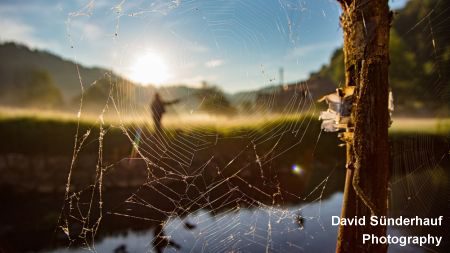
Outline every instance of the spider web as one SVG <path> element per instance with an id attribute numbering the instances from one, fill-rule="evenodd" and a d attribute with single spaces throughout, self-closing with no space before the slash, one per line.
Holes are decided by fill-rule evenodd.
<path id="1" fill-rule="evenodd" d="M 263 123 L 259 129 L 237 131 L 230 138 L 215 130 L 191 127 L 190 130 L 182 130 L 171 133 L 164 130 L 160 133 L 153 131 L 151 125 L 132 126 L 119 120 L 118 127 L 131 144 L 134 156 L 121 159 L 116 164 L 106 164 L 103 159 L 103 141 L 111 127 L 104 126 L 100 115 L 98 139 L 99 150 L 93 183 L 81 191 L 71 191 L 71 172 L 68 177 L 66 204 L 63 210 L 64 218 L 61 227 L 71 243 L 80 243 L 89 250 L 95 251 L 95 236 L 105 215 L 119 216 L 128 219 L 140 220 L 155 228 L 153 243 L 148 250 L 153 248 L 158 250 L 177 241 L 167 236 L 181 227 L 197 227 L 192 250 L 217 251 L 237 250 L 255 245 L 270 251 L 292 248 L 301 248 L 296 242 L 296 238 L 284 245 L 274 241 L 273 237 L 302 231 L 305 220 L 315 222 L 325 229 L 320 218 L 320 209 L 310 216 L 302 214 L 302 208 L 294 208 L 285 205 L 294 202 L 320 203 L 330 175 L 322 178 L 319 184 L 306 194 L 301 192 L 302 185 L 295 191 L 289 191 L 282 185 L 283 181 L 278 179 L 279 168 L 273 164 L 281 156 L 302 144 L 306 135 L 314 135 L 315 142 L 319 141 L 319 127 L 310 115 L 292 121 L 292 116 L 285 116 L 272 123 Z M 141 184 L 119 203 L 106 210 L 103 205 L 106 193 L 103 184 L 104 178 L 118 169 L 140 170 Z M 286 112 L 294 112 L 301 108 L 308 108 L 304 111 L 314 116 L 316 111 L 311 96 L 299 98 L 295 95 Z M 93 130 L 89 130 L 76 139 L 73 165 L 79 154 Z M 111 97 L 107 108 L 112 107 L 116 113 L 120 115 L 119 101 Z M 226 145 L 230 139 L 235 140 L 236 146 Z M 226 216 L 237 212 L 239 216 L 230 219 Z M 290 166 L 284 167 L 284 173 L 290 172 Z M 259 219 L 268 220 L 268 224 L 261 224 Z M 243 208 L 250 210 L 245 212 L 238 212 Z M 77 168 L 74 164 L 71 171 Z M 213 215 L 216 221 L 211 221 Z"/>
<path id="2" fill-rule="evenodd" d="M 343 182 L 343 151 L 338 149 L 336 138 L 322 135 L 317 119 L 319 111 L 306 81 L 296 84 L 296 89 L 280 113 L 275 115 L 272 110 L 276 101 L 276 91 L 271 91 L 263 102 L 255 107 L 253 115 L 239 119 L 234 122 L 256 122 L 257 127 L 247 126 L 231 128 L 230 132 L 222 131 L 220 125 L 229 123 L 227 118 L 211 117 L 216 122 L 206 126 L 185 119 L 184 112 L 172 112 L 173 127 L 168 127 L 159 132 L 152 127 L 150 108 L 130 102 L 155 94 L 115 78 L 109 75 L 108 98 L 93 127 L 86 130 L 80 126 L 84 113 L 82 95 L 78 115 L 79 125 L 74 141 L 74 151 L 67 179 L 65 201 L 59 221 L 59 227 L 68 239 L 68 248 L 79 247 L 88 251 L 97 252 L 98 236 L 121 226 L 125 229 L 132 223 L 134 228 L 141 231 L 152 230 L 143 235 L 145 246 L 135 251 L 159 252 L 179 249 L 184 252 L 276 252 L 311 251 L 314 239 L 335 238 L 335 233 L 322 218 L 337 215 L 331 206 L 321 207 L 324 199 L 340 199 L 336 195 L 330 196 Z M 273 19 L 268 3 L 233 0 L 217 9 L 214 2 L 190 1 L 155 1 L 145 7 L 129 7 L 126 0 L 110 7 L 115 16 L 113 43 L 120 35 L 122 18 L 150 18 L 156 15 L 184 14 L 193 11 L 202 16 L 220 52 L 223 43 L 241 43 L 244 54 L 253 47 L 262 52 L 267 49 L 266 38 L 251 25 L 269 17 L 273 20 L 278 36 L 282 36 L 294 47 L 298 45 L 300 32 L 299 15 L 311 15 L 306 1 L 277 1 L 284 15 Z M 393 177 L 390 193 L 401 195 L 392 204 L 405 211 L 414 199 L 414 208 L 426 216 L 434 199 L 422 191 L 437 192 L 444 183 L 436 183 L 435 179 L 445 174 L 442 164 L 447 155 L 439 151 L 442 156 L 435 158 L 435 139 L 417 136 L 399 142 L 394 146 Z M 92 167 L 91 177 L 77 182 L 77 174 L 85 146 L 98 145 L 97 162 Z M 104 150 L 115 144 L 113 138 L 118 132 L 129 145 L 117 149 L 129 149 L 129 154 L 125 156 L 118 150 L 119 155 L 106 154 Z M 80 10 L 69 15 L 68 24 L 79 16 L 94 15 L 96 1 L 91 1 Z M 260 63 L 259 75 L 267 86 L 275 83 L 276 77 Z M 245 21 L 235 14 L 237 8 L 244 8 L 250 19 Z M 126 191 L 118 194 L 113 186 L 121 184 Z M 199 104 L 188 107 L 194 118 Z M 79 74 L 81 92 L 88 87 Z M 331 149 L 317 149 L 318 145 L 329 145 Z M 326 19 L 327 12 L 321 11 Z M 421 151 L 428 150 L 429 155 Z M 112 225 L 103 225 L 105 221 Z M 168 96 L 175 97 L 167 91 Z"/>

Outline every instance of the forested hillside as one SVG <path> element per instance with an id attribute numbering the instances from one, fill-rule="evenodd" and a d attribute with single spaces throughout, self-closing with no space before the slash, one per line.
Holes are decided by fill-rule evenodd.
<path id="1" fill-rule="evenodd" d="M 397 11 L 394 15 L 390 37 L 390 84 L 395 98 L 396 110 L 405 113 L 419 113 L 426 114 L 437 109 L 447 111 L 450 104 L 450 85 L 449 80 L 450 58 L 450 39 L 448 31 L 450 27 L 450 20 L 447 13 L 450 8 L 450 1 L 434 0 L 410 0 L 404 9 Z M 317 73 L 313 73 L 312 77 L 317 76 L 329 78 L 337 85 L 344 83 L 344 57 L 342 49 L 338 49 L 333 55 L 328 65 L 322 67 Z"/>
<path id="2" fill-rule="evenodd" d="M 0 89 L 4 89 L 5 86 L 11 86 L 12 83 L 16 82 L 15 77 L 22 75 L 28 75 L 28 71 L 38 71 L 47 75 L 51 78 L 53 83 L 59 90 L 65 101 L 69 101 L 80 93 L 80 82 L 77 70 L 76 63 L 68 60 L 65 60 L 60 57 L 45 51 L 33 50 L 25 46 L 14 43 L 5 43 L 0 46 L 0 54 L 2 57 L 0 63 Z M 102 77 L 109 70 L 98 68 L 90 68 L 79 65 L 80 74 L 84 83 L 88 85 L 94 81 Z"/>

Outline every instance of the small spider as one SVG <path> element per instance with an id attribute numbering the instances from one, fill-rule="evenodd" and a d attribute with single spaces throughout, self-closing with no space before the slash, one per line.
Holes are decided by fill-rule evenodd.
<path id="1" fill-rule="evenodd" d="M 299 214 L 298 213 L 295 217 L 295 222 L 300 228 L 301 229 L 305 228 L 304 227 L 304 217 Z"/>

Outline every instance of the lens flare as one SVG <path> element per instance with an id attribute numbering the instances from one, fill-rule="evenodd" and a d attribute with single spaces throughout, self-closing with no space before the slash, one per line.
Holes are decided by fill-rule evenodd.
<path id="1" fill-rule="evenodd" d="M 299 165 L 295 164 L 291 167 L 293 173 L 299 175 L 303 175 L 304 173 L 304 171 Z"/>

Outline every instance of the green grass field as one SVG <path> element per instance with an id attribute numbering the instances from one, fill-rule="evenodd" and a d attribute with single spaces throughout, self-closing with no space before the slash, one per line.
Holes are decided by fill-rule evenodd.
<path id="1" fill-rule="evenodd" d="M 191 168 L 200 168 L 214 156 L 217 167 L 226 167 L 231 160 L 236 167 L 247 164 L 256 154 L 264 154 L 265 159 L 272 160 L 270 154 L 274 155 L 273 165 L 289 168 L 292 164 L 311 165 L 315 156 L 323 164 L 341 167 L 345 157 L 345 149 L 338 147 L 340 142 L 336 133 L 321 133 L 320 128 L 321 123 L 316 115 L 275 115 L 263 116 L 255 115 L 230 118 L 201 115 L 169 115 L 163 120 L 167 133 L 162 145 L 155 135 L 150 118 L 143 115 L 114 118 L 83 115 L 79 118 L 67 113 L 16 110 L 0 110 L 0 159 L 10 162 L 4 176 L 14 181 L 16 178 L 43 177 L 48 173 L 54 176 L 41 180 L 35 188 L 44 185 L 64 186 L 74 149 L 75 137 L 78 129 L 78 142 L 86 135 L 86 139 L 80 149 L 76 170 L 80 177 L 79 182 L 88 182 L 93 175 L 100 145 L 99 138 L 101 125 L 105 131 L 102 143 L 102 156 L 106 164 L 119 164 L 123 160 L 129 159 L 134 151 L 133 142 L 135 142 L 145 157 L 154 158 L 162 155 L 158 148 L 162 146 L 169 152 L 168 156 L 163 155 L 168 161 L 176 155 L 188 158 Z M 402 152 L 411 148 L 407 145 L 432 145 L 439 157 L 448 152 L 448 139 L 450 131 L 450 119 L 426 119 L 400 118 L 395 120 L 389 131 L 393 149 Z M 126 173 L 116 178 L 129 175 L 129 170 L 114 170 Z M 33 184 L 24 179 L 24 188 Z M 258 171 L 258 166 L 253 167 L 250 171 Z M 14 160 L 17 155 L 21 157 L 18 161 Z M 136 178 L 146 177 L 139 174 Z M 43 161 L 46 165 L 38 166 Z"/>
<path id="2" fill-rule="evenodd" d="M 143 132 L 147 136 L 151 136 L 153 131 L 153 125 L 150 118 L 143 115 L 128 115 L 121 118 L 106 117 L 102 118 L 90 115 L 83 115 L 78 119 L 75 114 L 12 109 L 7 110 L 3 109 L 0 112 L 0 137 L 2 141 L 0 147 L 0 153 L 44 154 L 69 155 L 73 152 L 75 137 L 78 127 L 79 137 L 90 131 L 89 137 L 83 149 L 93 152 L 98 152 L 98 141 L 100 122 L 106 131 L 103 146 L 105 153 L 114 153 L 126 154 L 131 149 L 132 141 L 138 132 Z M 169 115 L 162 120 L 166 130 L 167 138 L 176 138 L 181 135 L 185 136 L 190 134 L 207 138 L 212 136 L 221 137 L 240 138 L 244 136 L 248 139 L 268 138 L 284 133 L 298 132 L 305 135 L 304 143 L 310 143 L 314 145 L 320 132 L 320 122 L 316 115 L 291 115 L 241 116 L 233 118 L 219 117 L 213 117 L 206 115 Z M 436 119 L 395 118 L 390 130 L 390 136 L 432 135 L 447 138 L 450 132 L 450 118 Z M 336 139 L 336 134 L 332 133 L 321 134 L 321 139 L 326 142 Z"/>

